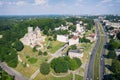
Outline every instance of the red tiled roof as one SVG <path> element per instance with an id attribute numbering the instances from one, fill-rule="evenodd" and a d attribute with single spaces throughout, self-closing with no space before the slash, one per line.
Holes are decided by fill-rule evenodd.
<path id="1" fill-rule="evenodd" d="M 75 41 L 78 37 L 79 36 L 73 36 L 73 38 Z"/>

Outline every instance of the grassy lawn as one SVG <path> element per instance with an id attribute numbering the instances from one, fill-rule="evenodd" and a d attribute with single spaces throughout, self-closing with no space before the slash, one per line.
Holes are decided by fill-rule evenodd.
<path id="1" fill-rule="evenodd" d="M 90 53 L 92 50 L 95 44 L 95 42 L 93 43 L 82 43 L 80 44 L 80 48 L 84 48 L 83 52 L 83 56 L 81 60 L 83 64 L 84 63 L 88 60 L 88 59 L 90 55 Z"/>
<path id="2" fill-rule="evenodd" d="M 109 59 L 105 58 L 105 65 L 110 65 L 110 67 L 112 63 L 112 59 Z M 105 68 L 106 74 L 111 74 L 112 73 L 106 66 Z"/>
<path id="3" fill-rule="evenodd" d="M 33 58 L 29 58 L 28 61 L 32 64 L 33 64 L 37 62 L 37 58 L 31 57 Z"/>
<path id="4" fill-rule="evenodd" d="M 68 76 L 64 77 L 53 77 L 51 74 L 47 75 L 42 75 L 40 72 L 38 75 L 34 80 L 71 80 L 73 76 L 74 75 L 70 74 Z"/>
<path id="5" fill-rule="evenodd" d="M 83 77 L 79 75 L 75 75 L 75 80 L 83 80 Z"/>
<path id="6" fill-rule="evenodd" d="M 53 47 L 48 50 L 50 53 L 54 53 L 64 45 L 64 43 L 57 41 L 51 41 L 50 44 L 51 47 Z"/>
<path id="7" fill-rule="evenodd" d="M 94 33 L 92 31 L 94 30 L 95 32 L 96 27 L 94 25 L 92 29 L 87 31 L 86 33 L 85 31 L 85 36 L 87 36 L 92 33 Z"/>
<path id="8" fill-rule="evenodd" d="M 20 52 L 18 54 L 22 60 L 24 62 L 19 62 L 18 66 L 15 68 L 15 69 L 25 76 L 29 78 L 40 66 L 41 63 L 44 62 L 50 58 L 49 56 L 40 56 L 42 55 L 38 56 L 38 52 L 33 52 L 31 48 L 27 46 L 25 46 L 23 50 Z M 26 67 L 22 64 L 25 63 L 29 65 L 29 67 Z"/>
<path id="9" fill-rule="evenodd" d="M 101 53 L 104 42 L 104 36 L 101 36 L 99 48 L 98 47 L 97 52 L 95 56 L 95 58 L 94 62 L 95 60 L 94 65 L 94 78 L 95 80 L 99 79 L 100 75 L 100 70 L 99 72 L 100 68 L 100 63 Z M 102 26 L 99 24 L 100 35 L 103 35 L 104 34 Z"/>

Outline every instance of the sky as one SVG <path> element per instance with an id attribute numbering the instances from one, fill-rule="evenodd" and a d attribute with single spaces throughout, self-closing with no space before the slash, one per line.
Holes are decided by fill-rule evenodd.
<path id="1" fill-rule="evenodd" d="M 73 15 L 85 15 L 87 14 L 92 15 L 109 14 L 120 14 L 120 0 L 0 0 L 0 15 L 46 15 L 53 14 L 68 15 L 66 14 Z"/>

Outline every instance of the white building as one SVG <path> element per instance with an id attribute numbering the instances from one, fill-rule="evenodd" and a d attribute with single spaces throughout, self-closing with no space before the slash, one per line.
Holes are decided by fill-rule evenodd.
<path id="1" fill-rule="evenodd" d="M 57 35 L 57 40 L 61 42 L 66 42 L 64 43 L 68 42 L 68 35 Z"/>
<path id="2" fill-rule="evenodd" d="M 64 26 L 62 25 L 57 28 L 55 28 L 56 32 L 58 30 L 68 30 L 68 26 Z"/>
<path id="3" fill-rule="evenodd" d="M 69 45 L 79 44 L 79 40 L 78 36 L 74 36 L 73 38 L 69 39 Z"/>
<path id="4" fill-rule="evenodd" d="M 120 28 L 120 23 L 111 23 L 111 26 L 118 29 Z"/>
<path id="5" fill-rule="evenodd" d="M 78 22 L 81 24 L 83 24 L 83 21 Z"/>
<path id="6" fill-rule="evenodd" d="M 84 29 L 80 24 L 76 24 L 76 31 L 82 34 L 86 33 L 85 32 Z"/>
<path id="7" fill-rule="evenodd" d="M 24 37 L 19 40 L 25 45 L 31 46 L 32 48 L 37 45 L 41 47 L 42 49 L 43 47 L 43 45 L 41 43 L 45 41 L 45 37 L 43 36 L 41 36 L 41 32 L 39 28 L 37 26 L 33 32 L 33 27 L 28 27 L 28 33 L 26 33 Z"/>
<path id="8" fill-rule="evenodd" d="M 70 56 L 70 58 L 75 58 L 73 57 L 82 58 L 83 56 L 83 55 L 82 51 L 78 50 L 71 50 L 68 52 L 68 56 Z"/>

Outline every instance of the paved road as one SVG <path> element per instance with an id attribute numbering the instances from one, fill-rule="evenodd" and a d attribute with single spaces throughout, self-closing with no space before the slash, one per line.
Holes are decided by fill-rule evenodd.
<path id="1" fill-rule="evenodd" d="M 106 44 L 108 37 L 106 32 L 105 31 L 105 27 L 103 26 L 105 36 L 104 37 L 104 43 L 101 55 L 100 64 L 100 80 L 103 80 L 105 72 L 105 62 L 104 61 L 105 49 L 104 45 Z"/>
<path id="2" fill-rule="evenodd" d="M 96 53 L 96 52 L 98 48 L 100 43 L 100 37 L 101 39 L 100 34 L 100 32 L 98 26 L 98 21 L 96 20 L 94 20 L 96 28 L 97 34 L 97 40 L 95 45 L 92 51 L 91 55 L 88 66 L 87 74 L 85 75 L 87 75 L 85 79 L 86 80 L 94 80 L 94 60 Z"/>
<path id="3" fill-rule="evenodd" d="M 0 62 L 0 64 L 1 68 L 9 74 L 15 76 L 15 80 L 27 80 L 27 78 L 26 78 L 18 72 L 17 71 L 13 69 L 8 66 L 7 65 L 5 62 Z"/>

